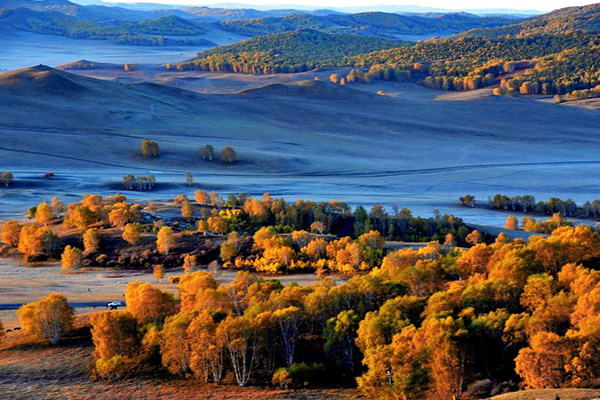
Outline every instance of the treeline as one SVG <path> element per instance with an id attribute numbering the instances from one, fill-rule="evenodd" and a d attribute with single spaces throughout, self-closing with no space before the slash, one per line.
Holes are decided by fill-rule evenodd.
<path id="1" fill-rule="evenodd" d="M 290 203 L 282 199 L 274 199 L 266 193 L 261 200 L 245 195 L 229 195 L 227 200 L 215 192 L 208 193 L 202 190 L 196 190 L 192 201 L 185 194 L 174 198 L 174 207 L 180 207 L 181 218 L 161 219 L 155 205 L 129 204 L 125 196 L 118 194 L 114 196 L 85 195 L 82 200 L 65 206 L 56 198 L 28 209 L 28 217 L 36 223 L 24 224 L 10 220 L 1 227 L 1 241 L 17 250 L 29 261 L 42 261 L 49 258 L 58 258 L 65 247 L 62 238 L 55 233 L 55 227 L 76 228 L 81 232 L 81 240 L 85 245 L 84 234 L 91 229 L 97 229 L 100 242 L 105 229 L 115 228 L 123 230 L 123 239 L 128 242 L 127 236 L 128 226 L 138 224 L 143 231 L 155 233 L 167 226 L 179 235 L 179 240 L 189 245 L 199 240 L 193 236 L 199 232 L 221 235 L 231 234 L 225 247 L 235 245 L 236 251 L 228 257 L 223 257 L 224 261 L 234 261 L 238 255 L 245 259 L 262 254 L 260 244 L 256 244 L 256 252 L 241 249 L 244 242 L 253 247 L 256 242 L 267 243 L 259 237 L 266 235 L 275 243 L 291 256 L 305 258 L 310 255 L 303 251 L 306 238 L 313 238 L 307 232 L 320 235 L 327 234 L 343 238 L 338 247 L 343 249 L 355 239 L 375 237 L 369 243 L 379 256 L 383 255 L 381 249 L 382 239 L 421 242 L 435 241 L 451 245 L 464 245 L 469 242 L 469 231 L 461 220 L 450 215 L 436 215 L 431 218 L 413 217 L 409 210 L 394 208 L 393 214 L 388 214 L 381 205 L 374 205 L 369 212 L 360 205 L 353 211 L 346 203 L 334 201 L 330 202 L 295 201 Z M 154 184 L 152 177 L 139 177 L 127 176 L 123 182 L 129 187 L 147 189 Z M 358 261 L 357 265 L 373 257 L 365 252 L 352 259 Z M 311 263 L 305 265 L 308 271 L 325 267 Z M 90 262 L 103 264 L 92 251 Z M 193 179 L 190 173 L 186 178 L 186 184 L 191 185 Z M 302 240 L 293 245 L 294 236 L 302 236 Z M 369 262 L 370 267 L 375 266 L 377 262 Z M 286 260 L 282 270 L 289 265 Z M 356 247 L 352 245 L 351 251 L 355 252 Z M 337 253 L 329 258 L 338 258 Z"/>
<path id="2" fill-rule="evenodd" d="M 537 201 L 534 195 L 512 196 L 497 194 L 493 197 L 488 199 L 488 204 L 491 208 L 500 210 L 509 211 L 535 212 L 541 215 L 551 215 L 558 213 L 568 217 L 595 218 L 600 217 L 600 200 L 587 201 L 580 205 L 571 199 L 564 200 L 559 198 L 553 197 L 545 201 Z M 472 207 L 476 206 L 474 196 L 468 195 L 458 198 L 462 205 Z"/>
<path id="3" fill-rule="evenodd" d="M 125 296 L 127 311 L 104 311 L 90 316 L 95 362 L 94 374 L 100 378 L 132 378 L 152 371 L 201 382 L 269 385 L 292 388 L 356 383 L 366 397 L 391 400 L 412 399 L 484 398 L 518 388 L 595 387 L 600 377 L 600 366 L 597 354 L 600 349 L 600 273 L 593 268 L 600 256 L 600 235 L 584 227 L 564 227 L 556 229 L 550 236 L 511 241 L 501 234 L 494 243 L 447 251 L 433 245 L 421 250 L 405 249 L 387 254 L 379 267 L 339 285 L 326 278 L 306 287 L 293 283 L 285 286 L 275 279 L 264 280 L 242 271 L 231 283 L 221 284 L 207 271 L 189 272 L 177 278 L 178 298 L 147 283 L 129 282 Z M 63 296 L 56 295 L 22 307 L 18 314 L 25 332 L 56 344 L 72 325 L 73 313 Z M 44 325 L 54 327 L 51 331 L 35 328 Z"/>

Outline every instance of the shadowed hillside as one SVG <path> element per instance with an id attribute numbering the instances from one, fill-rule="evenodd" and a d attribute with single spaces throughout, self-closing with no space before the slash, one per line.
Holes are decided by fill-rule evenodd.
<path id="1" fill-rule="evenodd" d="M 393 38 L 397 35 L 415 35 L 448 32 L 457 32 L 480 27 L 492 27 L 515 23 L 515 18 L 497 17 L 480 17 L 475 15 L 464 13 L 413 15 L 403 15 L 379 12 L 367 12 L 357 14 L 320 16 L 301 14 L 277 18 L 273 17 L 233 20 L 224 21 L 219 24 L 225 30 L 249 36 L 253 36 L 305 29 L 313 29 L 331 33 L 348 33 Z"/>

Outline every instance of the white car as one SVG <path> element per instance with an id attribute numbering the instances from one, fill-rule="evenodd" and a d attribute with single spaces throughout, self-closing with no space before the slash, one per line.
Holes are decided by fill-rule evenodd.
<path id="1" fill-rule="evenodd" d="M 108 308 L 113 309 L 117 309 L 118 307 L 122 307 L 126 305 L 122 302 L 114 301 L 115 302 L 108 303 L 107 306 Z"/>

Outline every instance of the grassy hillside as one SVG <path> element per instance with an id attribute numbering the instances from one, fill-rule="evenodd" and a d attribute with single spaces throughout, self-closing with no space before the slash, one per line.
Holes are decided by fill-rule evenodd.
<path id="1" fill-rule="evenodd" d="M 319 67 L 335 65 L 344 57 L 363 53 L 375 49 L 387 49 L 401 45 L 399 42 L 355 35 L 339 34 L 327 34 L 311 30 L 300 31 L 262 36 L 199 53 L 198 58 L 192 62 L 179 64 L 178 69 L 195 69 L 215 71 L 227 71 L 247 73 L 262 73 L 299 72 Z"/>
<path id="2" fill-rule="evenodd" d="M 600 3 L 579 7 L 572 7 L 560 9 L 547 14 L 541 15 L 520 23 L 501 27 L 471 30 L 467 32 L 462 33 L 461 36 L 465 36 L 469 35 L 487 37 L 499 37 L 507 35 L 526 36 L 545 34 L 562 34 L 569 31 L 582 30 L 594 33 L 600 33 Z"/>
<path id="3" fill-rule="evenodd" d="M 104 23 L 81 19 L 55 11 L 36 11 L 25 8 L 20 8 L 13 10 L 7 10 L 0 14 L 0 23 L 21 30 L 39 33 L 70 37 L 80 39 L 109 40 L 116 43 L 144 45 L 163 45 L 167 44 L 190 45 L 213 45 L 215 44 L 203 39 L 185 39 L 181 40 L 165 39 L 161 35 L 188 35 L 192 36 L 203 34 L 206 30 L 187 20 L 174 16 L 170 16 L 137 22 L 117 22 L 113 21 Z"/>
<path id="4" fill-rule="evenodd" d="M 286 16 L 281 18 L 269 17 L 223 21 L 220 24 L 223 29 L 240 34 L 251 36 L 262 35 L 304 29 L 314 29 L 332 33 L 344 33 L 365 34 L 374 36 L 389 37 L 396 35 L 413 35 L 437 33 L 449 31 L 456 32 L 479 27 L 491 27 L 515 23 L 514 19 L 498 17 L 481 17 L 465 13 L 424 15 L 402 15 L 380 12 L 367 12 L 350 15 L 332 15 L 320 16 L 303 14 Z"/>

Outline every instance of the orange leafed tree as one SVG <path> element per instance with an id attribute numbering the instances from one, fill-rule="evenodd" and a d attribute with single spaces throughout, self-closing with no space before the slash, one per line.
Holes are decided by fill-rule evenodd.
<path id="1" fill-rule="evenodd" d="M 12 220 L 8 221 L 2 225 L 2 229 L 0 234 L 0 238 L 2 242 L 8 245 L 13 247 L 17 247 L 19 243 L 19 239 L 22 226 L 16 221 Z"/>
<path id="2" fill-rule="evenodd" d="M 99 233 L 97 229 L 88 229 L 83 236 L 84 248 L 86 252 L 90 252 L 97 251 L 99 247 L 100 243 L 100 237 Z"/>
<path id="3" fill-rule="evenodd" d="M 37 206 L 35 216 L 38 223 L 45 225 L 53 219 L 54 215 L 54 211 L 50 205 L 45 201 L 44 201 Z"/>
<path id="4" fill-rule="evenodd" d="M 17 312 L 19 320 L 24 332 L 41 339 L 48 339 L 52 345 L 56 345 L 64 333 L 72 328 L 74 311 L 72 307 L 70 307 L 66 298 L 63 294 L 53 293 L 38 301 L 29 303 L 22 306 Z"/>
<path id="5" fill-rule="evenodd" d="M 94 355 L 97 358 L 109 359 L 116 356 L 121 356 L 131 358 L 135 356 L 139 350 L 140 340 L 137 319 L 127 311 L 104 311 L 92 314 L 90 318 L 92 339 L 95 346 Z"/>
<path id="6" fill-rule="evenodd" d="M 168 316 L 173 315 L 176 311 L 176 306 L 174 298 L 171 293 L 164 292 L 154 287 L 148 283 L 142 283 L 139 281 L 128 282 L 125 298 L 127 306 L 127 310 L 137 319 L 140 324 L 155 323 L 160 323 Z"/>
<path id="7" fill-rule="evenodd" d="M 134 245 L 138 243 L 140 239 L 141 235 L 141 228 L 139 224 L 135 223 L 131 224 L 127 224 L 124 229 L 122 237 L 126 241 L 131 245 Z"/>
<path id="8" fill-rule="evenodd" d="M 65 248 L 62 254 L 61 261 L 62 269 L 67 270 L 76 270 L 80 268 L 82 259 L 81 250 L 69 245 L 65 247 Z"/>
<path id="9" fill-rule="evenodd" d="M 164 226 L 158 231 L 157 242 L 157 250 L 161 253 L 168 255 L 171 248 L 175 247 L 175 241 L 174 234 L 172 228 Z"/>

